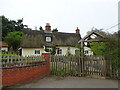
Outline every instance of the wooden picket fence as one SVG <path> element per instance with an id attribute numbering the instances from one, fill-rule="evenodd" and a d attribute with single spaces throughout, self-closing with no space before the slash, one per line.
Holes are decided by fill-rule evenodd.
<path id="1" fill-rule="evenodd" d="M 28 66 L 42 64 L 40 65 L 44 65 L 46 63 L 44 57 L 42 56 L 24 56 L 26 57 L 20 56 L 2 56 L 1 63 L 2 61 L 2 66 L 1 64 L 2 67 L 0 68 L 7 68 L 20 67 Z"/>
<path id="2" fill-rule="evenodd" d="M 83 61 L 80 56 L 51 56 L 51 64 L 50 62 L 51 66 L 50 64 L 51 68 L 51 74 L 55 75 L 59 75 L 63 76 L 67 75 L 76 76 L 89 76 L 93 75 L 105 77 L 110 77 L 119 78 L 119 74 L 118 70 L 113 68 L 110 62 L 110 60 L 104 60 L 106 59 L 102 56 L 90 56 L 84 57 Z"/>

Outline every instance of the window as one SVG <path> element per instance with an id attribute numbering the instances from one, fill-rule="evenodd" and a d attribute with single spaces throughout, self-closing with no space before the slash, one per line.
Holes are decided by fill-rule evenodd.
<path id="1" fill-rule="evenodd" d="M 88 54 L 88 51 L 84 51 L 84 54 Z"/>
<path id="2" fill-rule="evenodd" d="M 40 50 L 35 50 L 35 54 L 40 54 Z"/>
<path id="3" fill-rule="evenodd" d="M 57 54 L 62 54 L 62 49 L 58 48 L 57 50 Z"/>
<path id="4" fill-rule="evenodd" d="M 46 42 L 51 42 L 51 37 L 46 37 Z"/>

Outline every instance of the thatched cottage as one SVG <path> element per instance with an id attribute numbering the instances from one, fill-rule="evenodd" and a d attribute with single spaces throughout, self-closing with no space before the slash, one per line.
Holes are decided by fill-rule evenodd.
<path id="1" fill-rule="evenodd" d="M 33 30 L 23 30 L 24 34 L 23 35 L 23 39 L 21 45 L 21 52 L 22 56 L 35 55 L 40 55 L 44 52 L 46 52 L 44 51 L 50 52 L 56 55 L 65 55 L 69 53 L 70 54 L 75 54 L 75 53 L 77 49 L 76 47 L 75 47 L 78 42 L 81 38 L 80 31 L 77 27 L 76 32 L 77 33 L 69 33 L 57 32 L 53 32 L 51 31 L 51 27 L 49 23 L 47 23 L 45 27 L 45 30 L 39 30 L 41 31 Z"/>

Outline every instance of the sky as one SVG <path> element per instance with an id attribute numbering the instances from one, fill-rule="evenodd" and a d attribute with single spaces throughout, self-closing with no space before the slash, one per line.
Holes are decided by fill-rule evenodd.
<path id="1" fill-rule="evenodd" d="M 28 25 L 28 27 L 33 29 L 34 30 L 36 26 L 38 30 L 41 25 L 44 29 L 46 24 L 46 23 L 50 23 L 52 29 L 53 29 L 57 28 L 59 32 L 64 32 L 75 33 L 75 31 L 77 27 L 80 29 L 80 33 L 82 37 L 85 36 L 88 31 L 91 31 L 92 28 L 103 29 L 103 31 L 105 31 L 111 33 L 115 32 L 118 30 L 118 26 L 114 27 L 115 28 L 109 29 L 109 28 L 117 24 L 118 24 L 118 3 L 120 0 L 0 0 L 0 15 L 4 15 L 7 19 L 8 18 L 12 20 L 15 20 L 23 18 L 23 24 Z"/>

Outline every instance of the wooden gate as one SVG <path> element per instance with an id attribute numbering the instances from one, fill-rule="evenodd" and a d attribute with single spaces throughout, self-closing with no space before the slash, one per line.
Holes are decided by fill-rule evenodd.
<path id="1" fill-rule="evenodd" d="M 119 74 L 118 69 L 113 69 L 112 65 L 110 60 L 106 60 L 103 56 L 87 56 L 83 58 L 85 59 L 81 59 L 81 57 L 79 56 L 51 56 L 51 60 L 50 64 L 51 72 L 52 75 L 59 75 L 63 76 L 67 75 L 76 76 L 95 76 L 106 77 L 119 78 L 120 72 Z"/>
<path id="2" fill-rule="evenodd" d="M 105 61 L 104 57 L 101 56 L 97 57 L 99 56 L 95 57 L 96 56 L 92 57 L 94 56 L 89 57 L 91 56 L 84 57 L 84 58 L 83 62 L 80 56 L 51 56 L 51 64 L 50 62 L 51 70 L 51 74 L 56 75 L 60 75 L 62 76 L 66 75 L 79 76 L 88 76 L 95 75 L 102 76 L 106 76 L 106 59 Z"/>
<path id="3" fill-rule="evenodd" d="M 81 70 L 82 66 L 81 58 L 78 56 L 51 56 L 51 64 L 50 62 L 51 70 L 51 74 L 56 75 L 63 75 L 61 76 L 66 75 L 77 75 L 81 76 L 82 75 L 81 71 L 82 72 Z"/>
<path id="4" fill-rule="evenodd" d="M 84 58 L 84 67 L 85 75 L 90 76 L 92 75 L 96 76 L 94 75 L 99 76 L 104 76 L 105 77 L 107 72 L 106 69 L 107 71 L 106 62 L 106 61 L 104 57 L 102 56 L 88 56 Z"/>

